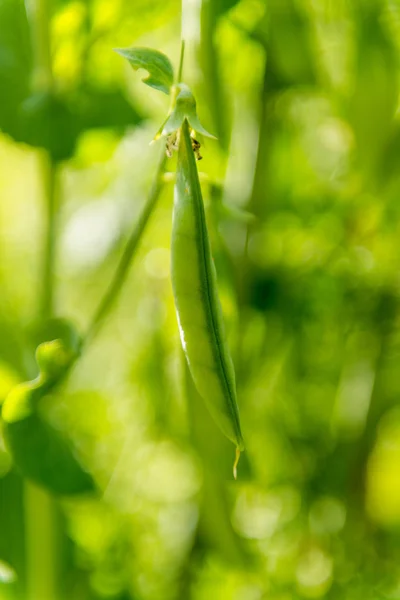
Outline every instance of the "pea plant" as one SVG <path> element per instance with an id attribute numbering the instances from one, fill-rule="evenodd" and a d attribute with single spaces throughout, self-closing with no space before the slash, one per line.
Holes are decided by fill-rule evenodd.
<path id="1" fill-rule="evenodd" d="M 393 0 L 318 2 L 310 0 L 136 0 L 129 2 L 98 0 L 0 0 L 0 598 L 6 600 L 201 600 L 215 598 L 372 600 L 399 597 L 400 450 L 399 303 L 399 12 Z"/>
<path id="2" fill-rule="evenodd" d="M 171 95 L 171 110 L 154 139 L 166 137 L 166 144 L 147 205 L 127 246 L 111 285 L 94 316 L 86 336 L 81 340 L 69 323 L 63 323 L 63 336 L 40 344 L 36 352 L 39 374 L 36 379 L 18 385 L 11 390 L 4 403 L 2 413 L 5 441 L 16 465 L 24 476 L 58 494 L 78 494 L 93 491 L 95 486 L 91 476 L 83 470 L 68 443 L 39 413 L 40 399 L 60 385 L 83 350 L 85 344 L 93 335 L 110 310 L 121 288 L 131 261 L 157 199 L 166 156 L 171 156 L 174 150 L 178 151 L 171 249 L 171 272 L 175 303 L 182 347 L 196 387 L 221 430 L 236 445 L 236 457 L 233 468 L 235 479 L 240 453 L 244 448 L 236 396 L 235 372 L 224 330 L 223 315 L 218 295 L 217 278 L 212 256 L 198 172 L 195 158 L 200 159 L 200 143 L 194 138 L 199 134 L 212 137 L 201 124 L 197 116 L 195 99 L 189 87 L 181 81 L 184 47 L 182 43 L 181 63 L 177 80 L 174 84 L 172 64 L 166 56 L 155 50 L 144 48 L 133 48 L 117 50 L 137 69 L 142 68 L 150 72 L 145 84 Z"/>

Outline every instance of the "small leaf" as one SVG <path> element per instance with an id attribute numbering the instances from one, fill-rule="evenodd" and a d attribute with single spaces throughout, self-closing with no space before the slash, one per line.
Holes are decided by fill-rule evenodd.
<path id="1" fill-rule="evenodd" d="M 174 76 L 172 64 L 167 56 L 159 51 L 148 48 L 137 47 L 127 48 L 115 49 L 116 52 L 128 60 L 132 67 L 136 70 L 140 68 L 147 70 L 150 75 L 142 80 L 147 85 L 168 94 L 173 84 Z"/>

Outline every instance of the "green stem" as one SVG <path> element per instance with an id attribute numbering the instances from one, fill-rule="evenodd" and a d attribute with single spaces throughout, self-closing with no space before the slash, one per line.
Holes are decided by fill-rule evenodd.
<path id="1" fill-rule="evenodd" d="M 44 196 L 46 200 L 46 227 L 41 284 L 40 304 L 39 311 L 41 318 L 49 318 L 54 312 L 54 272 L 56 248 L 56 228 L 57 224 L 56 221 L 58 209 L 57 174 L 57 168 L 50 155 L 46 153 L 42 160 L 42 176 L 44 188 Z"/>
<path id="2" fill-rule="evenodd" d="M 162 179 L 166 160 L 165 149 L 163 147 L 153 183 L 147 201 L 139 218 L 129 238 L 112 280 L 97 308 L 91 321 L 84 339 L 84 343 L 93 338 L 104 321 L 118 297 L 122 287 L 126 279 L 131 263 L 156 204 L 163 184 Z"/>
<path id="3" fill-rule="evenodd" d="M 182 82 L 183 70 L 184 57 L 185 49 L 185 40 L 182 40 L 181 43 L 180 59 L 179 64 L 177 79 L 177 83 L 178 83 Z"/>
<path id="4" fill-rule="evenodd" d="M 228 125 L 229 115 L 227 111 L 228 104 L 225 97 L 225 91 L 223 88 L 220 70 L 220 61 L 219 50 L 215 41 L 218 17 L 217 4 L 214 0 L 202 0 L 200 20 L 201 28 L 201 34 L 199 47 L 200 61 L 200 65 L 202 69 L 205 85 L 205 91 L 212 121 L 213 128 L 218 138 L 220 146 L 226 151 L 228 147 L 229 141 Z"/>
<path id="5" fill-rule="evenodd" d="M 62 530 L 60 526 L 60 511 L 54 499 L 47 493 L 26 480 L 24 490 L 24 506 L 26 530 L 26 548 L 27 600 L 60 600 L 58 585 L 60 578 L 60 545 L 62 538 Z M 48 153 L 40 156 L 41 164 L 41 172 L 46 209 L 46 229 L 39 297 L 38 316 L 42 319 L 51 317 L 54 311 L 54 273 L 56 242 L 56 220 L 58 208 L 56 177 L 56 165 Z M 37 92 L 51 93 L 53 86 L 50 34 L 50 0 L 30 0 L 29 11 L 35 61 L 35 67 L 32 87 Z"/>
<path id="6" fill-rule="evenodd" d="M 33 87 L 37 90 L 51 91 L 53 87 L 53 77 L 51 53 L 50 32 L 49 22 L 50 18 L 50 6 L 51 0 L 28 0 L 29 16 L 30 14 L 33 47 L 34 51 L 35 63 Z"/>
<path id="7" fill-rule="evenodd" d="M 27 600 L 60 600 L 61 596 L 58 592 L 58 584 L 60 577 L 60 548 L 62 541 L 62 531 L 60 525 L 60 511 L 55 501 L 46 491 L 27 481 L 25 485 L 25 509 L 26 531 L 27 579 Z"/>
<path id="8" fill-rule="evenodd" d="M 26 481 L 25 486 L 26 553 L 27 565 L 27 600 L 61 600 L 58 588 L 60 569 L 59 549 L 62 541 L 62 530 L 60 526 L 60 510 L 55 501 L 47 492 Z M 54 274 L 56 239 L 56 220 L 58 209 L 58 203 L 56 185 L 56 165 L 47 153 L 42 160 L 42 176 L 44 192 L 46 203 L 46 229 L 39 304 L 38 311 L 40 319 L 47 319 L 54 314 Z"/>

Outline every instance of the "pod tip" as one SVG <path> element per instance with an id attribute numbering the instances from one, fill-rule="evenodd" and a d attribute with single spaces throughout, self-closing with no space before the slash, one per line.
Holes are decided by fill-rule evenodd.
<path id="1" fill-rule="evenodd" d="M 240 457 L 241 451 L 239 447 L 237 447 L 236 450 L 235 459 L 233 467 L 233 474 L 235 481 L 237 478 L 237 468 Z"/>

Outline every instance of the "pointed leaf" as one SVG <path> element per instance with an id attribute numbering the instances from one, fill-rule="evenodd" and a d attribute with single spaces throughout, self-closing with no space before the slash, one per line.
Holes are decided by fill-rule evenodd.
<path id="1" fill-rule="evenodd" d="M 147 70 L 149 74 L 142 82 L 169 95 L 170 89 L 173 84 L 174 76 L 172 64 L 167 56 L 159 51 L 148 48 L 136 47 L 128 48 L 115 49 L 116 52 L 128 60 L 132 67 L 136 70 L 141 68 Z"/>

